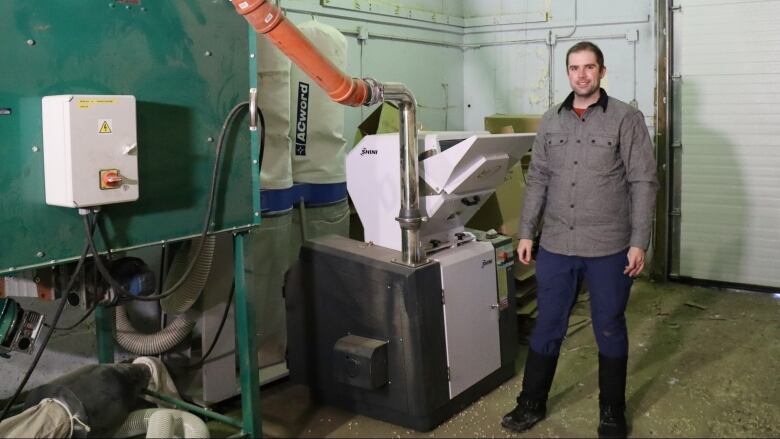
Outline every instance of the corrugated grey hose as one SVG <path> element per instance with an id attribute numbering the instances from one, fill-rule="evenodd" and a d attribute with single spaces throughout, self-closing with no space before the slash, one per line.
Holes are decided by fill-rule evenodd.
<path id="1" fill-rule="evenodd" d="M 186 313 L 198 299 L 208 279 L 212 265 L 216 241 L 215 236 L 208 236 L 205 241 L 200 255 L 195 255 L 199 238 L 194 239 L 183 246 L 175 256 L 165 282 L 165 290 L 177 282 L 186 269 L 189 262 L 193 258 L 198 258 L 190 275 L 174 294 L 160 301 L 162 309 L 168 314 L 179 314 L 171 323 L 158 332 L 151 334 L 142 333 L 135 329 L 129 319 L 124 306 L 117 307 L 115 312 L 116 320 L 116 329 L 115 338 L 118 344 L 127 351 L 140 355 L 155 355 L 168 351 L 185 339 L 195 326 L 196 320 Z"/>
<path id="2" fill-rule="evenodd" d="M 151 408 L 133 411 L 114 434 L 114 438 L 126 438 L 140 435 L 145 433 L 147 438 L 170 438 L 175 437 L 194 438 L 210 438 L 209 431 L 205 423 L 195 415 L 180 410 Z M 181 429 L 176 428 L 181 422 Z"/>

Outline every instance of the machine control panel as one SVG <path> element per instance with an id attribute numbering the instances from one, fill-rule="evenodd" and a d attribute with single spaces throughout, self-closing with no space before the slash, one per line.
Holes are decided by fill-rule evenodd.
<path id="1" fill-rule="evenodd" d="M 472 229 L 465 229 L 474 234 L 480 241 L 490 242 L 494 246 L 496 261 L 497 283 L 497 296 L 498 306 L 500 310 L 508 309 L 509 303 L 509 282 L 515 282 L 511 274 L 516 260 L 515 256 L 513 240 L 509 237 L 498 233 L 492 229 L 485 232 Z"/>
<path id="2" fill-rule="evenodd" d="M 136 124 L 136 102 L 134 96 L 118 95 L 60 95 L 43 97 L 42 102 L 42 117 L 44 152 L 45 188 L 47 204 L 68 207 L 89 207 L 137 200 L 139 192 L 137 155 L 138 151 Z"/>

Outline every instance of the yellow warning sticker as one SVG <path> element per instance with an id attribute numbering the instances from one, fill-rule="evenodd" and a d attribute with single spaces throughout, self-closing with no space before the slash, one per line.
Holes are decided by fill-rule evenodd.
<path id="1" fill-rule="evenodd" d="M 101 134 L 112 134 L 112 120 L 110 119 L 99 119 L 98 124 L 98 133 Z"/>
<path id="2" fill-rule="evenodd" d="M 93 106 L 102 105 L 107 105 L 116 104 L 116 99 L 110 98 L 96 98 L 92 99 L 79 99 L 77 103 L 78 108 L 84 109 L 88 109 Z"/>

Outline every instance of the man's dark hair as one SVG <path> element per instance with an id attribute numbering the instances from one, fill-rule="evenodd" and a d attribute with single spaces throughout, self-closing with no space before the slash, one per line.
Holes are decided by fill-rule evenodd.
<path id="1" fill-rule="evenodd" d="M 604 59 L 603 54 L 601 50 L 598 46 L 591 42 L 587 41 L 581 41 L 576 44 L 570 48 L 567 52 L 566 57 L 566 64 L 567 70 L 569 65 L 569 55 L 572 53 L 584 51 L 590 51 L 595 54 L 599 67 L 602 68 L 604 67 Z"/>

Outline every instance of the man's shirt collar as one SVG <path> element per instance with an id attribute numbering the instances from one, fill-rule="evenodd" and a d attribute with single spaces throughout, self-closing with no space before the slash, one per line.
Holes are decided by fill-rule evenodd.
<path id="1" fill-rule="evenodd" d="M 606 112 L 608 103 L 608 96 L 606 92 L 603 88 L 600 88 L 600 96 L 597 102 L 589 106 L 588 108 L 595 106 L 601 106 L 604 112 Z M 562 109 L 571 110 L 573 109 L 573 104 L 575 96 L 573 90 L 562 103 L 557 112 L 560 113 Z"/>

